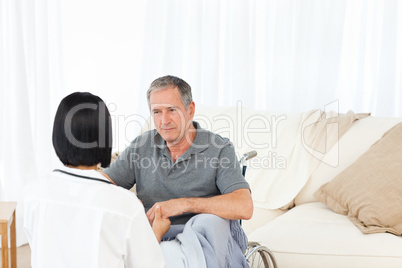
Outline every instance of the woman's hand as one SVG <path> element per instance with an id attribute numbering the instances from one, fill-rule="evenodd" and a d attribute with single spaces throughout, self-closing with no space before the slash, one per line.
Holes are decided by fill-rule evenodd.
<path id="1" fill-rule="evenodd" d="M 164 217 L 166 218 L 162 217 L 162 210 L 160 206 L 156 206 L 155 209 L 155 214 L 152 224 L 152 228 L 157 239 L 160 244 L 163 235 L 169 230 L 171 223 L 169 219 L 170 218 Z"/>
<path id="2" fill-rule="evenodd" d="M 150 223 L 152 223 L 155 217 L 155 209 L 158 205 L 161 209 L 162 217 L 166 218 L 174 216 L 181 215 L 186 212 L 191 212 L 189 206 L 188 198 L 176 198 L 178 199 L 173 199 L 161 202 L 156 203 L 150 208 L 146 214 Z"/>

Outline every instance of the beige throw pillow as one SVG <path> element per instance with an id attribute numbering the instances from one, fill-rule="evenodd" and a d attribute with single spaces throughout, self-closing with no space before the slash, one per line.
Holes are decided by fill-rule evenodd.
<path id="1" fill-rule="evenodd" d="M 374 233 L 387 232 L 398 235 L 402 235 L 402 123 L 399 123 L 383 135 L 381 139 L 374 144 L 360 157 L 331 181 L 321 186 L 314 195 L 316 199 L 322 202 L 334 211 L 341 214 L 347 215 L 356 226 L 364 233 Z"/>

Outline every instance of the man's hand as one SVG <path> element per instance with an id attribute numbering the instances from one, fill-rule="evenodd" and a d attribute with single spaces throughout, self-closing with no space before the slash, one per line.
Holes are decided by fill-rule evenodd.
<path id="1" fill-rule="evenodd" d="M 184 198 L 172 199 L 167 201 L 155 203 L 153 207 L 147 211 L 147 216 L 149 221 L 152 222 L 155 217 L 155 207 L 160 206 L 162 210 L 162 217 L 168 217 L 180 215 L 184 213 L 193 213 L 197 214 L 204 213 L 213 214 L 226 219 L 235 220 L 242 219 L 247 220 L 251 218 L 253 213 L 253 203 L 249 189 L 239 189 L 229 193 L 206 198 Z"/>
<path id="2" fill-rule="evenodd" d="M 154 222 L 156 207 L 160 206 L 161 210 L 161 216 L 165 218 L 180 215 L 186 212 L 188 207 L 187 200 L 184 198 L 180 198 L 178 199 L 172 199 L 167 201 L 155 203 L 148 211 L 146 214 L 150 223 Z"/>
<path id="3" fill-rule="evenodd" d="M 162 211 L 161 207 L 157 205 L 154 210 L 155 211 L 154 215 L 154 219 L 151 221 L 149 222 L 152 222 L 152 228 L 155 235 L 159 243 L 161 242 L 161 239 L 165 233 L 169 230 L 171 223 L 169 219 L 167 217 L 163 217 L 162 215 Z"/>

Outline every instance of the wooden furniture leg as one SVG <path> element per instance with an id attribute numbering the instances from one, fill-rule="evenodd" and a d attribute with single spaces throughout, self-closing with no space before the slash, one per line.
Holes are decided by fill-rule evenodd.
<path id="1" fill-rule="evenodd" d="M 6 223 L 1 223 L 0 229 L 1 235 L 1 244 L 2 250 L 1 248 L 2 254 L 2 268 L 7 268 L 9 267 L 8 254 L 8 224 Z"/>
<path id="2" fill-rule="evenodd" d="M 12 223 L 10 227 L 10 233 L 11 251 L 11 255 L 10 253 L 11 261 L 11 268 L 17 268 L 17 258 L 16 239 L 16 219 L 15 210 L 13 213 L 13 219 Z"/>
<path id="3" fill-rule="evenodd" d="M 17 264 L 16 237 L 16 215 L 15 211 L 16 209 L 17 203 L 13 202 L 0 202 L 0 226 L 1 244 L 2 268 L 9 268 L 9 246 L 8 242 L 9 232 L 8 230 L 10 229 L 10 241 L 11 247 L 10 251 L 11 259 L 11 268 L 17 268 Z"/>

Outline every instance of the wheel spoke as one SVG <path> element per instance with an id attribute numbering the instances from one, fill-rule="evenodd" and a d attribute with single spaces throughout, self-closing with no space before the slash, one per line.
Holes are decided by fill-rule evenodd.
<path id="1" fill-rule="evenodd" d="M 262 246 L 258 243 L 254 242 L 250 242 L 246 251 L 245 256 L 246 258 L 249 263 L 249 267 L 252 268 L 277 268 L 277 266 L 275 258 L 273 254 L 267 247 L 263 246 Z"/>

